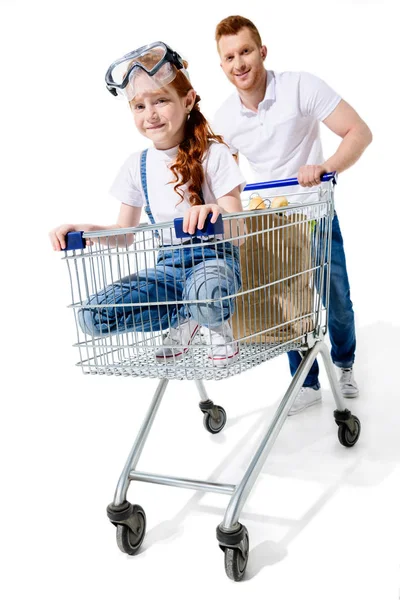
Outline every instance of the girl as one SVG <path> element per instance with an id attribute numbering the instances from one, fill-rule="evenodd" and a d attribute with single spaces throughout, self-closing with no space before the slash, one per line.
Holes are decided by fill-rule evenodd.
<path id="1" fill-rule="evenodd" d="M 219 214 L 241 212 L 240 187 L 244 181 L 237 165 L 221 137 L 214 134 L 199 109 L 200 98 L 192 87 L 186 69 L 187 63 L 164 43 L 158 42 L 132 52 L 111 64 L 106 75 L 106 86 L 113 95 L 122 94 L 128 99 L 138 131 L 153 142 L 153 148 L 132 154 L 123 165 L 112 186 L 111 192 L 121 203 L 117 224 L 107 227 L 88 224 L 58 226 L 50 234 L 53 249 L 58 251 L 65 248 L 65 236 L 68 231 L 89 231 L 137 227 L 143 206 L 151 223 L 170 221 L 177 217 L 183 217 L 183 232 L 190 234 L 203 227 L 207 214 L 212 213 L 211 223 L 215 223 Z M 214 245 L 191 247 L 193 243 L 199 244 L 199 239 L 189 237 L 184 243 L 164 229 L 156 268 L 133 274 L 113 284 L 90 298 L 78 314 L 79 325 L 87 335 L 97 336 L 121 331 L 157 331 L 170 328 L 155 356 L 160 361 L 175 360 L 186 352 L 201 326 L 209 328 L 212 347 L 208 359 L 214 364 L 226 364 L 237 358 L 238 350 L 228 321 L 234 308 L 232 299 L 224 299 L 239 290 L 241 286 L 237 245 L 216 240 Z M 154 310 L 135 307 L 118 309 L 118 304 L 147 302 L 170 301 Z M 112 309 L 98 309 L 99 304 L 114 304 Z M 197 302 L 213 298 L 213 302 Z M 133 242 L 133 234 L 127 243 Z M 105 240 L 110 245 L 111 237 Z"/>

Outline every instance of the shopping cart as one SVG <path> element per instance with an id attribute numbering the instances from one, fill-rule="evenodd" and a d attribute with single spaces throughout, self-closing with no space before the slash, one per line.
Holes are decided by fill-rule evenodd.
<path id="1" fill-rule="evenodd" d="M 285 188 L 288 206 L 226 215 L 213 226 L 209 224 L 190 238 L 181 233 L 181 222 L 139 226 L 133 229 L 70 233 L 64 258 L 69 270 L 80 367 L 89 374 L 147 377 L 160 379 L 155 394 L 117 484 L 113 501 L 107 508 L 108 517 L 116 527 L 117 542 L 121 551 L 133 555 L 139 550 L 145 536 L 146 516 L 142 507 L 127 500 L 127 491 L 132 480 L 227 494 L 231 496 L 223 521 L 217 528 L 217 541 L 224 553 L 226 574 L 236 582 L 243 578 L 248 559 L 249 539 L 246 527 L 239 522 L 240 513 L 316 356 L 321 353 L 337 408 L 334 413 L 340 443 L 350 448 L 360 436 L 360 422 L 345 406 L 324 339 L 328 327 L 331 231 L 335 174 L 326 174 L 317 191 L 294 191 L 290 187 L 299 183 L 294 179 L 248 185 L 244 190 L 261 192 L 267 205 L 278 188 Z M 203 381 L 207 379 L 219 380 L 236 375 L 290 350 L 302 352 L 302 361 L 241 481 L 236 484 L 200 481 L 138 471 L 136 467 L 170 378 L 194 380 L 200 397 L 205 429 L 214 434 L 220 433 L 226 422 L 226 410 L 209 400 Z M 163 354 L 168 330 L 180 331 L 190 313 L 202 314 L 201 328 L 191 340 L 175 338 L 172 354 Z M 207 297 L 207 257 L 217 255 L 218 287 Z M 229 323 L 230 338 L 223 339 L 224 330 L 215 338 L 215 315 L 220 315 L 220 323 Z M 195 267 L 195 256 L 197 260 L 194 281 L 194 294 L 187 294 L 188 268 Z M 183 270 L 176 266 L 184 255 L 189 262 Z M 217 362 L 221 351 L 229 360 Z M 241 276 L 232 279 L 234 268 Z M 157 286 L 152 275 L 158 273 Z"/>

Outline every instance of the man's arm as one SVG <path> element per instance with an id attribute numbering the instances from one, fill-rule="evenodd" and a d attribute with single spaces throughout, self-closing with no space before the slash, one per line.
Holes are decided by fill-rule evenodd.
<path id="1" fill-rule="evenodd" d="M 347 169 L 357 162 L 367 146 L 372 142 L 372 134 L 368 126 L 348 103 L 342 99 L 333 111 L 323 122 L 329 129 L 341 137 L 342 141 L 334 154 L 321 165 L 306 165 L 300 168 L 298 175 L 298 179 L 300 184 L 306 187 L 310 187 L 319 183 L 321 175 L 325 173 L 335 171 L 339 173 Z"/>

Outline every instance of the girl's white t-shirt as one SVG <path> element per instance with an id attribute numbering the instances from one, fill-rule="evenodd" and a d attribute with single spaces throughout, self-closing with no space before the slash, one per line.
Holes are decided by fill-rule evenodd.
<path id="1" fill-rule="evenodd" d="M 149 148 L 146 161 L 147 183 L 148 198 L 152 214 L 156 223 L 168 222 L 185 214 L 190 207 L 189 203 L 186 198 L 186 185 L 179 188 L 184 193 L 184 201 L 174 190 L 174 176 L 169 167 L 175 160 L 178 150 L 178 146 L 167 150 L 158 150 L 154 148 Z M 203 166 L 205 177 L 202 188 L 205 204 L 216 203 L 219 198 L 225 195 L 238 186 L 242 187 L 245 181 L 236 162 L 232 156 L 228 147 L 223 144 L 212 142 L 203 160 Z M 135 152 L 125 161 L 111 187 L 110 194 L 124 204 L 138 207 L 142 207 L 146 205 L 145 197 L 142 185 L 140 167 L 141 152 Z M 170 229 L 164 229 L 163 234 L 164 243 L 177 243 L 175 236 L 170 237 Z"/>

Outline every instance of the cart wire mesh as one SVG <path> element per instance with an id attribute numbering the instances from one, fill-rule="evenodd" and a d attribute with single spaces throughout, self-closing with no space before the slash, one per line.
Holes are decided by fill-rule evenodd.
<path id="1" fill-rule="evenodd" d="M 310 338 L 326 332 L 328 308 L 324 306 L 329 272 L 333 195 L 330 188 L 322 187 L 313 193 L 308 192 L 306 202 L 298 203 L 299 193 L 284 207 L 223 215 L 225 235 L 219 236 L 176 240 L 173 222 L 123 229 L 84 233 L 83 238 L 90 241 L 84 249 L 65 252 L 64 258 L 68 267 L 77 340 L 75 345 L 79 353 L 79 365 L 86 374 L 148 377 L 163 379 L 221 379 L 238 374 L 281 354 L 303 347 Z M 193 314 L 200 315 L 198 331 L 188 341 L 180 333 Z M 170 331 L 175 331 L 175 346 L 171 356 L 163 355 L 162 349 Z M 230 358 L 224 361 L 214 360 L 221 354 Z M 210 260 L 214 268 L 210 277 Z"/>

